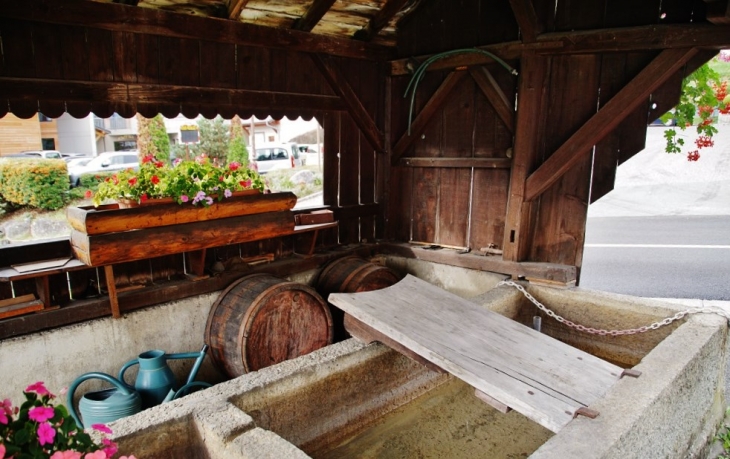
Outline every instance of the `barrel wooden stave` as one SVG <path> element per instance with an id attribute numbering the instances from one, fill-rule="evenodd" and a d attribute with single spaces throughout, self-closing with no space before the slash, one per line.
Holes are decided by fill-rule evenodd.
<path id="1" fill-rule="evenodd" d="M 332 343 L 332 320 L 329 309 L 324 301 L 314 290 L 305 285 L 282 280 L 266 274 L 256 274 L 240 279 L 224 291 L 211 309 L 206 327 L 206 343 L 210 345 L 212 359 L 218 368 L 229 376 L 233 377 L 303 355 Z"/>

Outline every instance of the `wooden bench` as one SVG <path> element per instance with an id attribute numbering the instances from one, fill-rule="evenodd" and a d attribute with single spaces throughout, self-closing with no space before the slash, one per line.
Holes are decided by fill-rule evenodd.
<path id="1" fill-rule="evenodd" d="M 589 406 L 601 397 L 623 375 L 621 368 L 557 340 L 412 276 L 408 276 L 392 287 L 372 292 L 331 294 L 328 301 L 347 313 L 345 325 L 352 335 L 367 342 L 382 341 L 405 354 L 427 363 L 432 368 L 445 370 L 475 388 L 478 397 L 505 412 L 511 408 L 556 433 L 578 414 L 590 414 Z"/>

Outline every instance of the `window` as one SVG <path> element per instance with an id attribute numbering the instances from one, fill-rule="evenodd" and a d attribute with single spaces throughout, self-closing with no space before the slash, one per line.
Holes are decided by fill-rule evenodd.
<path id="1" fill-rule="evenodd" d="M 42 149 L 45 150 L 55 150 L 55 139 L 51 138 L 45 138 L 43 139 L 42 140 Z"/>
<path id="2" fill-rule="evenodd" d="M 286 159 L 287 157 L 286 151 L 282 149 L 276 149 L 276 158 L 279 159 Z"/>
<path id="3" fill-rule="evenodd" d="M 115 141 L 114 144 L 114 151 L 129 151 L 137 149 L 137 145 L 136 141 Z"/>

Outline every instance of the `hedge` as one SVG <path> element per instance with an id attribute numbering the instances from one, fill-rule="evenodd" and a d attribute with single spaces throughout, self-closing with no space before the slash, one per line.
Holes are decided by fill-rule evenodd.
<path id="1" fill-rule="evenodd" d="M 66 201 L 69 188 L 69 180 L 66 162 L 61 160 L 51 159 L 15 159 L 5 158 L 0 161 L 0 194 L 4 200 L 15 205 L 26 206 L 49 210 L 55 210 L 64 206 Z"/>

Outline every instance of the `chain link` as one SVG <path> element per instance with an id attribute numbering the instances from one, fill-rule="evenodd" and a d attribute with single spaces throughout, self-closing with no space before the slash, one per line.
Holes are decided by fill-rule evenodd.
<path id="1" fill-rule="evenodd" d="M 512 286 L 518 290 L 539 309 L 558 322 L 582 332 L 603 336 L 616 336 L 631 335 L 659 329 L 660 327 L 668 325 L 690 314 L 705 313 L 718 314 L 730 321 L 730 313 L 722 308 L 712 306 L 708 307 L 694 307 L 678 312 L 672 316 L 645 326 L 630 329 L 618 330 L 614 330 L 598 329 L 573 322 L 557 314 L 545 306 L 533 296 L 521 285 L 513 281 L 505 280 L 497 284 L 497 286 L 504 285 Z"/>

